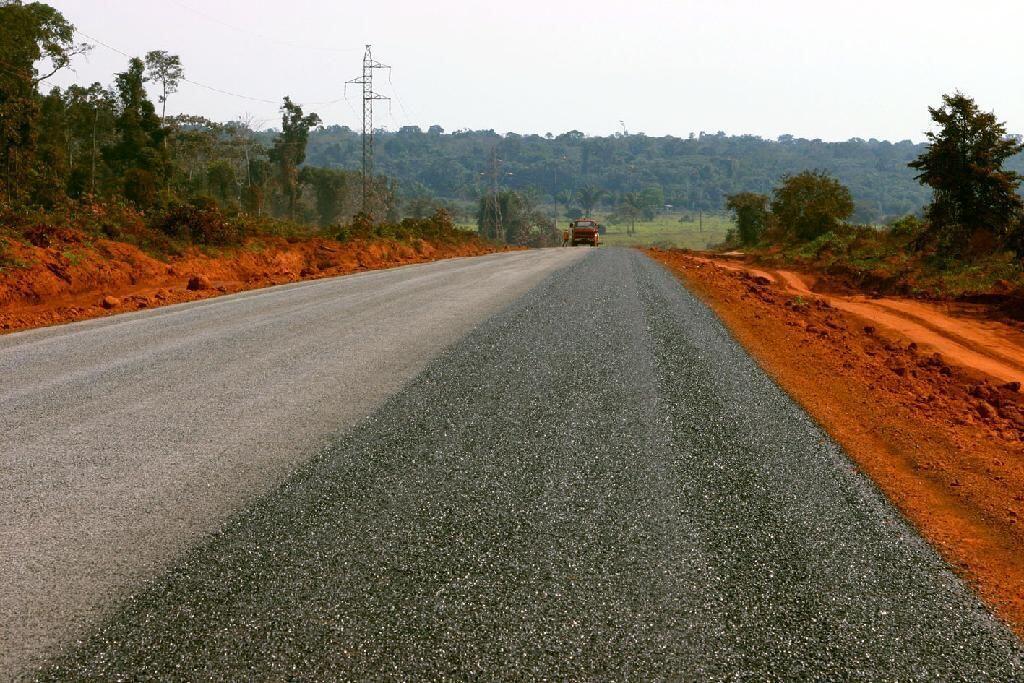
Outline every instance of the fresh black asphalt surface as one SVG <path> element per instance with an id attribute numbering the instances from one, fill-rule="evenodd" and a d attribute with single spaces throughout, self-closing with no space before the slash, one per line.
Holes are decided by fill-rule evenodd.
<path id="1" fill-rule="evenodd" d="M 658 265 L 636 252 L 603 248 L 554 274 L 431 362 L 418 378 L 299 469 L 277 490 L 258 500 L 129 599 L 80 643 L 28 678 L 116 680 L 555 679 L 812 680 L 1020 680 L 1024 675 L 1020 643 L 990 615 L 838 448 L 756 365 L 709 311 Z"/>

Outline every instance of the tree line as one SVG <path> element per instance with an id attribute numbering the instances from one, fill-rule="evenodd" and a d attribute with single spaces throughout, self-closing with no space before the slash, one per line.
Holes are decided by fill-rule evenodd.
<path id="1" fill-rule="evenodd" d="M 321 123 L 320 118 L 284 96 L 280 131 L 257 131 L 246 121 L 220 123 L 192 115 L 166 116 L 167 105 L 186 76 L 180 57 L 158 49 L 128 60 L 124 70 L 114 75 L 112 84 L 45 88 L 47 80 L 90 46 L 75 42 L 75 28 L 54 8 L 43 3 L 0 0 L 0 201 L 7 212 L 24 208 L 51 210 L 97 203 L 125 204 L 147 214 L 182 214 L 182 206 L 327 226 L 348 222 L 361 208 L 361 176 L 356 170 L 321 168 L 305 164 L 309 136 Z M 395 184 L 382 176 L 371 180 L 372 212 L 380 219 L 398 220 L 398 200 Z M 157 92 L 156 102 L 151 99 L 146 85 Z"/>
<path id="2" fill-rule="evenodd" d="M 975 258 L 1002 251 L 1012 251 L 1019 257 L 1024 256 L 1024 201 L 1020 193 L 1021 175 L 1007 165 L 1024 150 L 1020 137 L 1008 135 L 1005 124 L 999 121 L 994 113 L 981 110 L 974 100 L 959 92 L 943 96 L 942 105 L 928 108 L 937 130 L 927 133 L 928 142 L 907 166 L 921 186 L 932 194 L 921 221 L 911 214 L 896 222 L 896 227 L 913 238 L 906 244 L 911 250 L 929 253 L 945 258 Z M 822 171 L 806 171 L 784 176 L 772 193 L 740 192 L 726 196 L 725 207 L 735 215 L 737 227 L 730 240 L 743 246 L 766 242 L 810 242 L 852 227 L 845 224 L 855 213 L 854 195 L 842 182 Z"/>
<path id="3" fill-rule="evenodd" d="M 439 125 L 425 130 L 410 125 L 396 131 L 378 131 L 376 161 L 378 168 L 398 181 L 407 195 L 423 194 L 475 202 L 490 191 L 492 150 L 499 160 L 500 186 L 521 192 L 532 190 L 539 200 L 549 205 L 571 203 L 574 208 L 587 212 L 578 199 L 583 188 L 601 188 L 598 206 L 608 210 L 622 205 L 625 194 L 660 196 L 662 203 L 687 212 L 720 211 L 726 196 L 742 192 L 770 193 L 780 177 L 816 168 L 830 174 L 850 189 L 854 204 L 854 221 L 881 224 L 918 211 L 929 202 L 929 190 L 918 183 L 908 164 L 923 152 L 925 144 L 858 139 L 835 143 L 784 136 L 771 140 L 751 135 L 731 136 L 721 133 L 699 133 L 684 137 L 651 137 L 639 134 L 590 137 L 574 130 L 560 135 L 501 135 L 489 130 L 445 132 Z M 328 126 L 311 134 L 308 163 L 326 168 L 355 168 L 360 161 L 359 133 L 344 126 Z M 1024 156 L 1016 155 L 1007 161 L 1009 168 L 1024 172 Z"/>

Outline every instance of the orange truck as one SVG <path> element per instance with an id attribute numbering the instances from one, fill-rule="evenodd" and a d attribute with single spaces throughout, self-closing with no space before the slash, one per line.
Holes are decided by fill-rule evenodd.
<path id="1" fill-rule="evenodd" d="M 589 219 L 583 218 L 570 223 L 572 247 L 581 244 L 589 244 L 595 247 L 599 246 L 600 241 L 599 230 L 600 226 L 596 221 Z"/>

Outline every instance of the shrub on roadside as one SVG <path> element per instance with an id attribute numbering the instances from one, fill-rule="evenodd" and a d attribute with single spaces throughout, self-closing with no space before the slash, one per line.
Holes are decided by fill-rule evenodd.
<path id="1" fill-rule="evenodd" d="M 362 213 L 357 214 L 346 224 L 339 228 L 336 237 L 340 242 L 358 239 L 388 238 L 403 242 L 412 242 L 424 240 L 436 243 L 455 243 L 467 241 L 474 238 L 473 234 L 456 227 L 451 215 L 447 210 L 439 208 L 431 216 L 424 218 L 406 218 L 397 223 L 383 223 L 375 224 L 370 217 Z"/>
<path id="2" fill-rule="evenodd" d="M 908 215 L 894 221 L 890 227 L 890 234 L 896 237 L 914 239 L 923 233 L 926 227 L 926 223 L 915 215 Z"/>
<path id="3" fill-rule="evenodd" d="M 227 220 L 220 211 L 216 201 L 208 197 L 198 197 L 188 204 L 180 204 L 170 207 L 157 225 L 160 230 L 172 238 L 210 246 L 225 246 L 239 244 L 244 236 L 237 222 Z"/>

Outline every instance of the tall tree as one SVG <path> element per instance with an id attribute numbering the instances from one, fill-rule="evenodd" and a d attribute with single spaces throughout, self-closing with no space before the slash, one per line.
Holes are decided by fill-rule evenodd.
<path id="1" fill-rule="evenodd" d="M 145 61 L 147 73 L 147 79 L 159 83 L 161 88 L 161 94 L 158 99 L 162 106 L 161 115 L 161 123 L 166 119 L 166 106 L 169 95 L 176 93 L 180 82 L 184 77 L 184 71 L 179 56 L 170 54 L 165 51 L 159 50 L 148 52 L 145 57 Z"/>
<path id="2" fill-rule="evenodd" d="M 223 205 L 233 205 L 237 201 L 239 193 L 235 167 L 227 159 L 219 158 L 208 165 L 206 171 L 206 181 L 210 194 Z"/>
<path id="3" fill-rule="evenodd" d="M 65 183 L 73 152 L 70 137 L 71 131 L 68 125 L 66 106 L 59 88 L 53 88 L 47 96 L 42 97 L 37 122 L 38 133 L 36 147 L 37 167 L 35 173 L 36 185 L 33 197 L 37 203 L 48 207 L 52 206 L 65 196 Z"/>
<path id="4" fill-rule="evenodd" d="M 115 126 L 117 133 L 116 142 L 104 149 L 104 156 L 115 172 L 121 176 L 126 197 L 140 206 L 148 206 L 155 201 L 157 188 L 167 168 L 163 143 L 166 133 L 144 88 L 144 65 L 142 59 L 132 58 L 126 71 L 117 75 L 116 84 L 119 111 Z"/>
<path id="5" fill-rule="evenodd" d="M 246 210 L 259 216 L 263 216 L 266 201 L 273 174 L 272 164 L 266 159 L 255 156 L 246 162 L 246 186 L 243 198 L 243 205 Z"/>
<path id="6" fill-rule="evenodd" d="M 558 241 L 557 231 L 549 217 L 539 208 L 534 197 L 529 193 L 523 193 L 507 190 L 503 190 L 496 194 L 490 193 L 480 198 L 477 220 L 479 234 L 488 239 L 499 240 L 503 237 L 508 244 L 536 247 L 554 246 Z M 500 234 L 495 223 L 495 200 L 500 210 L 501 228 Z"/>
<path id="7" fill-rule="evenodd" d="M 618 210 L 619 215 L 626 219 L 629 223 L 627 234 L 635 234 L 635 227 L 637 220 L 643 216 L 644 212 L 644 200 L 641 194 L 637 192 L 629 192 L 623 194 Z"/>
<path id="8" fill-rule="evenodd" d="M 1024 244 L 1016 236 L 1024 209 L 1024 204 L 1018 192 L 1022 176 L 1003 168 L 1004 161 L 1024 150 L 1024 144 L 1007 136 L 1005 125 L 998 121 L 994 113 L 980 111 L 973 99 L 958 92 L 951 95 L 943 95 L 943 106 L 929 109 L 932 119 L 939 127 L 939 131 L 926 133 L 929 143 L 925 152 L 908 165 L 919 172 L 917 179 L 933 188 L 933 200 L 927 210 L 928 234 L 938 239 L 940 248 L 955 255 L 961 254 L 972 242 L 987 243 L 986 235 L 1003 242 L 1013 242 L 1019 253 L 1024 253 Z"/>
<path id="9" fill-rule="evenodd" d="M 75 54 L 85 51 L 86 47 L 73 43 L 74 29 L 59 11 L 48 5 L 36 2 L 24 4 L 18 0 L 0 0 L 0 107 L 0 190 L 6 198 L 26 195 L 31 191 L 37 138 L 37 120 L 40 112 L 41 100 L 38 91 L 39 84 L 67 65 Z M 42 74 L 36 66 L 41 62 L 49 63 Z"/>
<path id="10" fill-rule="evenodd" d="M 775 190 L 771 206 L 772 212 L 783 228 L 798 240 L 812 240 L 838 227 L 840 223 L 852 215 L 854 206 L 850 191 L 837 180 L 820 171 L 805 171 L 799 174 L 784 176 L 781 186 Z"/>
<path id="11" fill-rule="evenodd" d="M 288 217 L 294 220 L 299 194 L 298 168 L 305 160 L 310 129 L 322 123 L 320 118 L 316 113 L 304 114 L 301 106 L 292 102 L 289 97 L 285 97 L 282 109 L 282 133 L 275 139 L 269 154 L 271 161 L 276 165 L 280 183 L 286 197 Z"/>
<path id="12" fill-rule="evenodd" d="M 106 170 L 99 150 L 111 144 L 115 133 L 116 103 L 114 95 L 97 82 L 87 87 L 72 85 L 64 92 L 64 99 L 67 109 L 67 118 L 72 136 L 72 148 L 68 192 L 73 198 L 87 194 L 96 196 Z"/>
<path id="13" fill-rule="evenodd" d="M 743 192 L 726 196 L 726 209 L 732 211 L 735 217 L 740 240 L 745 245 L 755 244 L 758 240 L 767 223 L 769 198 L 765 195 L 751 192 Z"/>
<path id="14" fill-rule="evenodd" d="M 333 169 L 310 167 L 305 167 L 300 171 L 299 178 L 301 183 L 311 186 L 315 195 L 317 214 L 319 223 L 323 228 L 332 225 L 338 221 L 342 212 L 346 193 L 350 186 L 348 174 L 344 171 Z"/>

